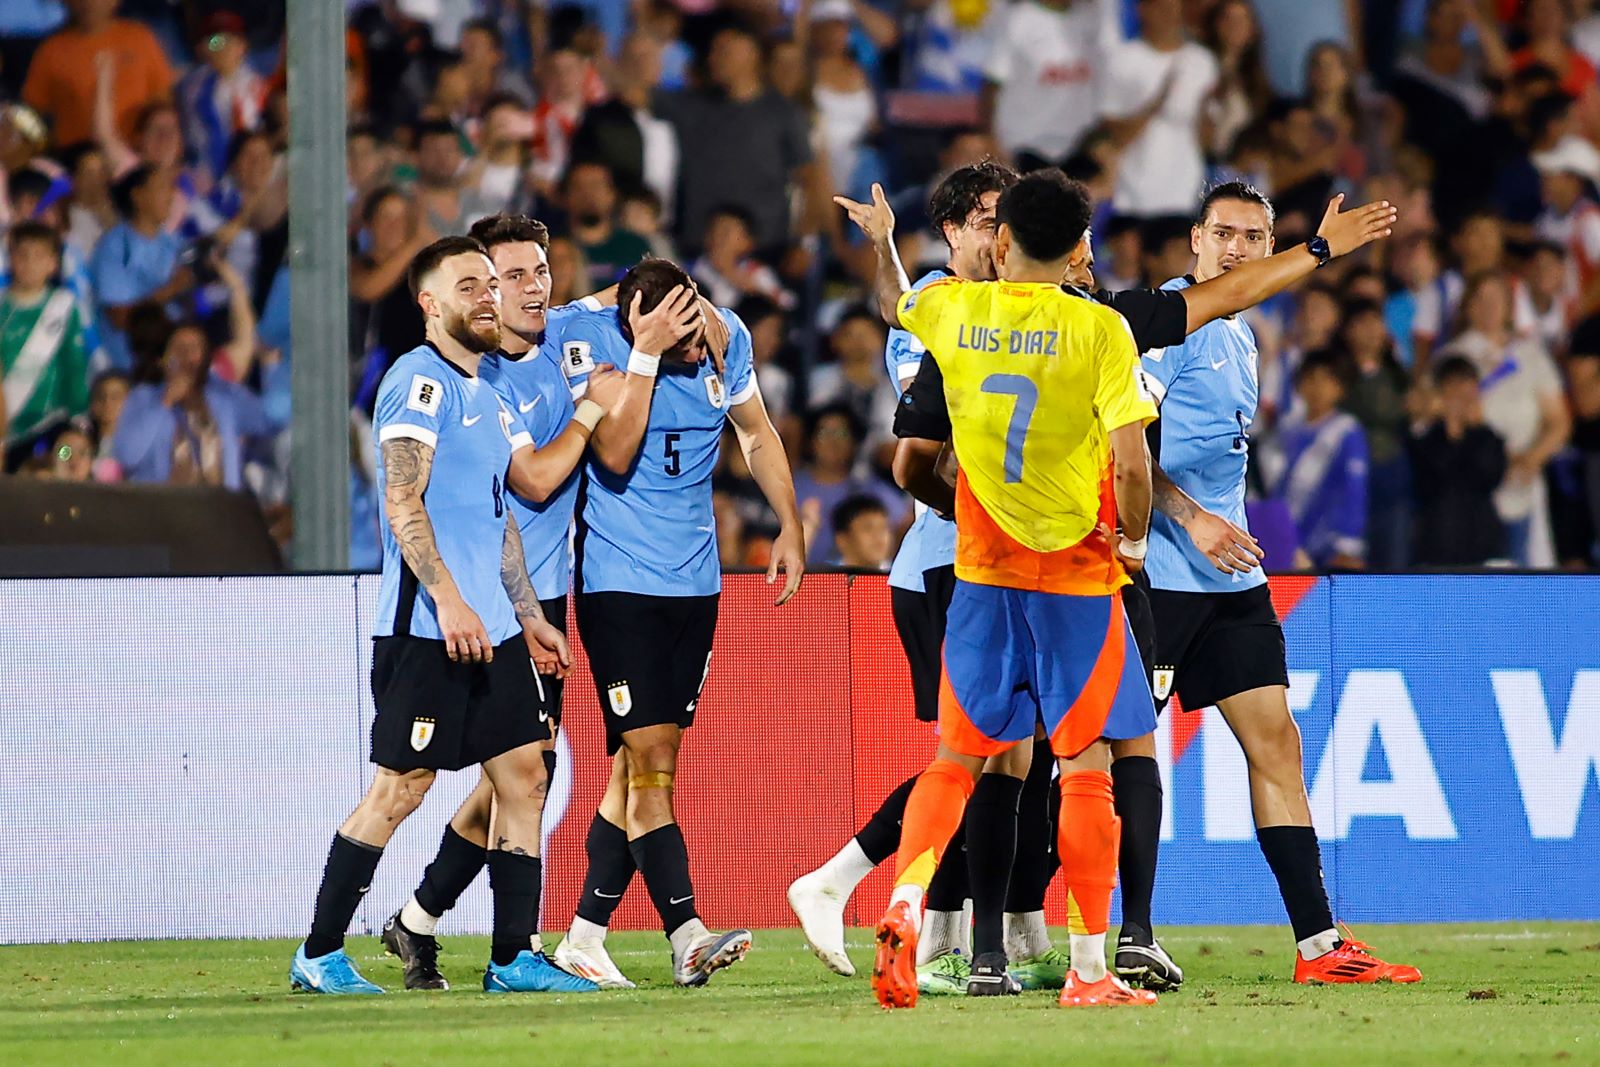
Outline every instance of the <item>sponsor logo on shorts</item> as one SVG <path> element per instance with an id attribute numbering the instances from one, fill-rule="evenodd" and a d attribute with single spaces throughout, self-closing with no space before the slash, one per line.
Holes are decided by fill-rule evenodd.
<path id="1" fill-rule="evenodd" d="M 628 682 L 625 681 L 609 685 L 607 690 L 609 705 L 612 713 L 619 717 L 625 717 L 631 710 L 633 706 L 630 688 Z"/>
<path id="2" fill-rule="evenodd" d="M 1153 669 L 1153 694 L 1156 701 L 1165 700 L 1170 696 L 1175 674 L 1174 668 L 1158 666 Z"/>
<path id="3" fill-rule="evenodd" d="M 411 747 L 416 751 L 421 752 L 427 748 L 435 732 L 435 720 L 430 718 L 414 718 L 410 739 Z"/>

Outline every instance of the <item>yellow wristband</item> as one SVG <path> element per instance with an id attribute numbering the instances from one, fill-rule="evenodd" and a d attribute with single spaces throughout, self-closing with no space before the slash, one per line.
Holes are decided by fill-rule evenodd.
<path id="1" fill-rule="evenodd" d="M 579 402 L 573 416 L 574 421 L 584 426 L 591 434 L 606 413 L 604 408 L 596 402 L 586 398 Z"/>

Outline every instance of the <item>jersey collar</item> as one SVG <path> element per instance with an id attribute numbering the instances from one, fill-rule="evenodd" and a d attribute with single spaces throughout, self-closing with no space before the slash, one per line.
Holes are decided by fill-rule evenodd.
<path id="1" fill-rule="evenodd" d="M 469 380 L 475 380 L 476 376 L 470 373 L 444 356 L 434 343 L 430 340 L 424 340 L 423 346 L 429 349 L 439 360 L 460 376 Z M 497 355 L 501 354 L 498 349 L 494 351 L 483 355 Z"/>

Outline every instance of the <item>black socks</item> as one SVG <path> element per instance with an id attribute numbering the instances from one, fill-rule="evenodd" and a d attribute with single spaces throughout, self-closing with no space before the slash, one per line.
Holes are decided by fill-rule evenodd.
<path id="1" fill-rule="evenodd" d="M 1009 775 L 991 773 L 980 775 L 966 810 L 969 883 L 974 904 L 973 950 L 975 959 L 987 953 L 1004 953 L 1004 914 L 1008 888 L 1018 844 L 1018 805 L 1024 781 Z"/>
<path id="2" fill-rule="evenodd" d="M 488 852 L 487 861 L 493 898 L 493 921 L 491 956 L 493 963 L 503 966 L 513 962 L 521 952 L 530 950 L 532 936 L 537 925 L 542 876 L 541 858 L 497 849 Z"/>
<path id="3" fill-rule="evenodd" d="M 460 896 L 477 876 L 486 863 L 486 850 L 462 837 L 451 825 L 446 827 L 434 859 L 425 870 L 422 880 L 415 892 L 416 902 L 430 915 L 441 917 L 455 906 Z"/>
<path id="4" fill-rule="evenodd" d="M 575 910 L 576 916 L 600 926 L 608 926 L 612 915 L 619 904 L 637 868 L 625 831 L 596 813 L 591 823 L 586 840 L 588 868 L 582 894 Z"/>
<path id="5" fill-rule="evenodd" d="M 363 896 L 371 886 L 373 875 L 382 854 L 382 849 L 355 841 L 337 833 L 333 839 L 317 896 L 311 930 L 304 947 L 307 958 L 320 957 L 343 947 L 345 934 Z"/>
<path id="6" fill-rule="evenodd" d="M 1121 821 L 1120 860 L 1121 897 L 1124 929 L 1134 927 L 1146 935 L 1152 934 L 1151 906 L 1157 865 L 1162 817 L 1163 789 L 1157 760 L 1144 756 L 1130 756 L 1116 760 L 1111 766 L 1115 810 Z"/>
<path id="7" fill-rule="evenodd" d="M 919 776 L 913 775 L 894 790 L 886 797 L 868 821 L 856 835 L 856 840 L 869 860 L 876 866 L 894 855 L 899 845 L 903 818 L 909 796 Z"/>
<path id="8" fill-rule="evenodd" d="M 1323 879 L 1317 836 L 1313 827 L 1277 826 L 1257 829 L 1257 838 L 1262 851 L 1277 880 L 1297 943 L 1335 927 Z"/>
<path id="9" fill-rule="evenodd" d="M 663 924 L 664 931 L 670 934 L 688 921 L 697 917 L 692 884 L 690 878 L 686 845 L 680 828 L 675 824 L 669 824 L 658 828 L 629 843 L 629 848 Z"/>

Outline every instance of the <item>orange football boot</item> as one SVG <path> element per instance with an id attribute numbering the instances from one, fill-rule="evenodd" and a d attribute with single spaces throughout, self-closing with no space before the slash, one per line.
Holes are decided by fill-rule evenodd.
<path id="1" fill-rule="evenodd" d="M 919 995 L 916 966 L 918 932 L 909 905 L 903 901 L 892 905 L 879 922 L 876 932 L 877 947 L 872 977 L 873 990 L 880 1005 L 886 1009 L 915 1007 Z"/>
<path id="2" fill-rule="evenodd" d="M 1110 971 L 1101 980 L 1091 983 L 1082 979 L 1074 969 L 1068 972 L 1058 1003 L 1061 1007 L 1114 1006 L 1150 1006 L 1157 1003 L 1157 995 L 1152 991 L 1134 989 Z"/>
<path id="3" fill-rule="evenodd" d="M 1313 960 L 1305 960 L 1297 951 L 1294 980 L 1298 984 L 1361 984 L 1387 982 L 1406 984 L 1420 982 L 1422 978 L 1421 972 L 1414 966 L 1388 963 L 1374 956 L 1366 944 L 1349 936 L 1350 930 L 1341 924 L 1340 931 L 1345 937 L 1334 950 Z"/>

